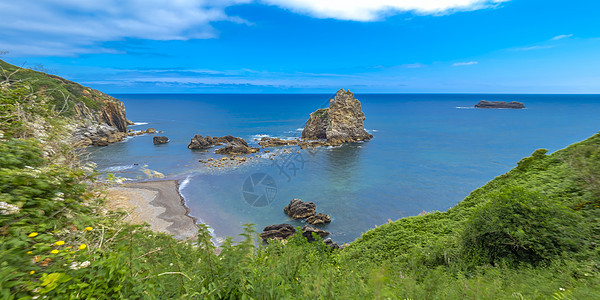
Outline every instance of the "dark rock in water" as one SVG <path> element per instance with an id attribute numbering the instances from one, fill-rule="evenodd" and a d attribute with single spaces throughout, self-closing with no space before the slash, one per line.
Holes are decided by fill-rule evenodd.
<path id="1" fill-rule="evenodd" d="M 312 235 L 312 233 L 315 233 L 323 238 L 330 234 L 329 232 L 319 229 L 306 225 L 302 227 L 302 235 L 307 238 L 307 239 L 309 242 L 314 241 L 314 239 Z"/>
<path id="2" fill-rule="evenodd" d="M 166 136 L 154 136 L 153 138 L 153 142 L 155 145 L 160 144 L 164 144 L 170 141 L 169 140 Z"/>
<path id="3" fill-rule="evenodd" d="M 329 108 L 319 109 L 311 114 L 302 133 L 302 139 L 310 140 L 325 139 L 327 140 L 328 145 L 338 145 L 342 143 L 349 142 L 363 141 L 371 139 L 373 136 L 364 129 L 364 124 L 365 116 L 362 110 L 360 102 L 355 98 L 352 92 L 340 89 L 334 98 L 330 99 Z"/>
<path id="4" fill-rule="evenodd" d="M 302 133 L 302 138 L 312 140 L 323 139 L 327 139 L 327 132 L 329 117 L 329 108 L 323 108 L 311 113 L 309 118 Z"/>
<path id="5" fill-rule="evenodd" d="M 304 202 L 299 199 L 294 199 L 284 208 L 284 212 L 294 219 L 300 219 L 309 217 L 314 216 L 316 212 L 315 213 L 316 205 L 312 202 Z"/>
<path id="6" fill-rule="evenodd" d="M 254 153 L 258 152 L 260 148 L 249 147 L 245 140 L 239 138 L 235 138 L 238 139 L 227 143 L 224 147 L 216 150 L 215 153 L 225 155 L 242 155 Z"/>
<path id="7" fill-rule="evenodd" d="M 212 137 L 208 136 L 204 137 L 200 135 L 197 135 L 192 138 L 190 143 L 188 145 L 188 149 L 205 149 L 210 147 L 215 146 L 226 144 L 226 146 L 214 152 L 218 154 L 235 155 L 248 154 L 257 152 L 260 150 L 257 148 L 253 148 L 248 146 L 247 142 L 243 139 L 238 137 L 234 137 L 229 135 L 222 137 Z"/>
<path id="8" fill-rule="evenodd" d="M 144 132 L 150 134 L 156 133 L 156 129 L 154 128 L 149 128 Z"/>
<path id="9" fill-rule="evenodd" d="M 306 220 L 309 224 L 314 225 L 320 225 L 331 222 L 331 217 L 326 214 L 320 213 L 316 214 L 316 215 L 308 217 Z"/>
<path id="10" fill-rule="evenodd" d="M 283 223 L 284 224 L 270 225 L 264 228 L 262 233 L 259 235 L 263 240 L 267 241 L 271 239 L 279 240 L 283 240 L 287 239 L 296 234 L 296 230 L 293 226 L 289 224 Z M 309 242 L 313 242 L 314 240 L 312 233 L 314 233 L 322 237 L 325 237 L 331 233 L 306 225 L 301 229 L 302 233 L 302 236 L 306 238 Z M 325 243 L 335 249 L 341 248 L 338 244 L 328 239 L 329 241 L 325 240 Z"/>
<path id="11" fill-rule="evenodd" d="M 283 224 L 271 225 L 264 228 L 260 236 L 263 240 L 276 239 L 281 240 L 286 239 L 290 237 L 296 233 L 294 226 L 285 223 Z"/>
<path id="12" fill-rule="evenodd" d="M 489 101 L 483 100 L 474 106 L 477 108 L 500 108 L 517 109 L 521 109 L 525 108 L 524 104 L 520 102 L 512 101 L 514 102 L 496 101 Z"/>
<path id="13" fill-rule="evenodd" d="M 324 240 L 324 243 L 328 246 L 332 248 L 332 250 L 342 249 L 341 248 L 336 242 L 332 241 L 332 239 L 330 238 L 328 238 Z"/>

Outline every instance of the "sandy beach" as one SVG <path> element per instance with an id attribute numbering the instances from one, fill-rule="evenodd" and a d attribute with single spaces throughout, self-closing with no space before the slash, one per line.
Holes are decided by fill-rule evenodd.
<path id="1" fill-rule="evenodd" d="M 162 181 L 154 181 L 130 183 L 117 187 L 112 187 L 107 190 L 107 206 L 112 210 L 123 209 L 130 215 L 124 220 L 136 224 L 148 223 L 151 229 L 155 231 L 171 234 L 178 239 L 183 239 L 196 235 L 198 229 L 195 219 L 189 215 L 189 210 L 185 205 L 184 200 L 179 193 L 179 189 L 178 182 L 174 180 L 166 180 Z"/>

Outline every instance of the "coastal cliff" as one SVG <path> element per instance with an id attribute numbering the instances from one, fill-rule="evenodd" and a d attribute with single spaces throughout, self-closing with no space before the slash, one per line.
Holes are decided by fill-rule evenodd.
<path id="1" fill-rule="evenodd" d="M 330 99 L 328 108 L 319 109 L 311 114 L 302 133 L 302 139 L 313 140 L 322 139 L 326 139 L 329 144 L 339 144 L 347 142 L 365 141 L 374 137 L 364 129 L 364 124 L 365 116 L 362 110 L 360 101 L 355 98 L 352 92 L 341 89 L 337 91 L 335 98 Z"/>
<path id="2" fill-rule="evenodd" d="M 0 78 L 3 88 L 12 90 L 19 89 L 28 94 L 24 100 L 30 105 L 37 106 L 36 116 L 27 120 L 35 130 L 29 130 L 32 137 L 44 136 L 53 126 L 46 124 L 47 118 L 62 118 L 65 122 L 63 137 L 73 144 L 82 147 L 91 145 L 102 146 L 114 142 L 120 141 L 127 136 L 127 126 L 134 124 L 127 119 L 124 104 L 116 98 L 93 89 L 57 76 L 15 66 L 0 60 Z"/>

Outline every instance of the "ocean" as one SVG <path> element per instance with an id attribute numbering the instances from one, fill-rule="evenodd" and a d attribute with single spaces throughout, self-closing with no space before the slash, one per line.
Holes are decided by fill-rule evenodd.
<path id="1" fill-rule="evenodd" d="M 371 141 L 334 147 L 300 150 L 296 146 L 290 154 L 273 147 L 267 150 L 280 153 L 275 156 L 262 152 L 248 163 L 233 168 L 211 169 L 198 161 L 210 158 L 222 158 L 212 149 L 208 152 L 188 150 L 187 145 L 195 134 L 216 136 L 231 135 L 245 138 L 251 146 L 264 136 L 287 138 L 299 137 L 310 112 L 327 106 L 330 94 L 123 94 L 114 96 L 125 103 L 128 118 L 138 124 L 129 128 L 139 130 L 154 127 L 171 140 L 167 145 L 152 145 L 152 135 L 138 136 L 109 146 L 89 149 L 89 157 L 103 172 L 138 180 L 147 178 L 142 171 L 143 167 L 163 173 L 167 178 L 181 180 L 180 190 L 193 216 L 212 227 L 216 240 L 240 234 L 244 223 L 252 223 L 259 232 L 267 225 L 285 223 L 301 226 L 301 221 L 291 220 L 282 210 L 294 198 L 315 202 L 318 211 L 332 216 L 332 223 L 320 227 L 331 232 L 330 238 L 339 243 L 351 242 L 366 231 L 391 220 L 426 212 L 447 210 L 463 199 L 473 190 L 514 167 L 519 160 L 542 147 L 552 152 L 593 135 L 600 130 L 600 95 L 504 95 L 452 94 L 356 94 L 366 115 L 365 128 L 375 136 Z M 522 110 L 472 108 L 480 100 L 521 101 L 528 107 Z"/>

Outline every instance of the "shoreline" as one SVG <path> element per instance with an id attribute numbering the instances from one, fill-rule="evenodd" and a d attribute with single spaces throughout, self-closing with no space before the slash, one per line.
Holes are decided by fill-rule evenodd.
<path id="1" fill-rule="evenodd" d="M 136 224 L 148 223 L 151 230 L 165 233 L 173 235 L 177 239 L 186 239 L 197 235 L 198 228 L 197 223 L 198 219 L 190 215 L 191 209 L 186 206 L 184 198 L 179 191 L 180 185 L 179 180 L 161 180 L 157 181 L 146 181 L 130 183 L 126 183 L 121 186 L 109 187 L 107 190 L 107 206 L 112 209 L 123 209 L 129 214 L 124 220 Z"/>

